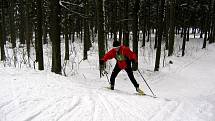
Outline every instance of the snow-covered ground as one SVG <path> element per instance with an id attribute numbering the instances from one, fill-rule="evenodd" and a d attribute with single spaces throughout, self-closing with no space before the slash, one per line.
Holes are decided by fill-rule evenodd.
<path id="1" fill-rule="evenodd" d="M 74 64 L 75 71 L 67 68 L 67 72 L 72 72 L 67 77 L 54 74 L 49 71 L 51 70 L 40 71 L 34 70 L 31 68 L 24 68 L 3 67 L 2 62 L 0 65 L 0 121 L 215 121 L 215 48 L 214 44 L 208 46 L 206 50 L 201 50 L 202 41 L 199 42 L 200 44 L 189 44 L 193 41 L 193 43 L 198 43 L 197 40 L 192 40 L 187 44 L 187 51 L 185 57 L 178 57 L 181 55 L 176 53 L 173 57 L 166 57 L 164 68 L 161 59 L 161 68 L 159 72 L 153 72 L 153 68 L 154 62 L 150 62 L 154 59 L 155 54 L 150 54 L 150 49 L 140 50 L 140 55 L 139 60 L 140 64 L 139 69 L 158 98 L 154 98 L 147 96 L 141 96 L 135 95 L 135 90 L 124 71 L 122 71 L 116 79 L 116 90 L 112 91 L 105 88 L 108 84 L 106 76 L 99 78 L 99 75 L 97 61 L 97 52 L 91 52 L 88 61 L 83 61 L 78 64 Z M 151 94 L 138 72 L 134 72 L 136 79 L 147 94 Z M 114 65 L 114 59 L 108 65 L 107 71 L 109 72 L 108 77 L 110 74 Z M 169 59 L 173 61 L 173 64 L 168 64 Z"/>

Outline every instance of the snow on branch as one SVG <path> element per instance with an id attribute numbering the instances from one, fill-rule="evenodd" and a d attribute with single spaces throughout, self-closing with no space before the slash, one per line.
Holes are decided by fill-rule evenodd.
<path id="1" fill-rule="evenodd" d="M 83 9 L 83 4 L 80 4 L 80 5 L 68 2 L 64 1 L 59 1 L 62 3 L 63 3 L 75 6 L 82 7 Z"/>
<path id="2" fill-rule="evenodd" d="M 116 21 L 117 23 L 127 21 L 133 21 L 135 19 L 123 19 Z"/>
<path id="3" fill-rule="evenodd" d="M 65 6 L 63 3 L 69 4 L 73 4 L 68 2 L 62 1 L 60 0 L 59 2 L 60 6 L 61 6 L 71 12 L 80 16 L 80 17 L 87 18 L 89 17 L 83 14 L 72 10 Z M 75 5 L 75 4 L 74 3 L 74 5 Z M 79 7 L 80 7 L 80 6 L 79 5 Z"/>

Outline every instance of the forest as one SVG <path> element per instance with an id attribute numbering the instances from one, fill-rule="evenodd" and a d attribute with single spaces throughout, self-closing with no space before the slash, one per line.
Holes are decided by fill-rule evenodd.
<path id="1" fill-rule="evenodd" d="M 44 50 L 49 49 L 50 53 L 49 58 L 51 58 L 50 67 L 51 71 L 58 74 L 63 74 L 66 62 L 71 61 L 71 52 L 74 48 L 73 43 L 79 43 L 83 55 L 81 61 L 89 60 L 89 51 L 96 44 L 98 58 L 97 62 L 99 65 L 99 60 L 103 57 L 110 47 L 108 43 L 112 43 L 114 41 L 119 41 L 124 45 L 130 47 L 138 56 L 139 48 L 145 48 L 150 42 L 150 47 L 156 51 L 156 57 L 154 65 L 154 71 L 159 71 L 163 46 L 168 56 L 172 56 L 176 49 L 174 45 L 176 41 L 176 36 L 180 36 L 182 43 L 179 49 L 183 57 L 186 53 L 186 44 L 189 40 L 191 34 L 196 38 L 202 38 L 202 49 L 206 48 L 208 44 L 215 43 L 215 0 L 1 0 L 0 7 L 0 37 L 1 61 L 4 62 L 4 66 L 11 66 L 20 67 L 20 65 L 24 64 L 35 69 L 44 70 L 44 58 L 48 58 L 44 56 Z M 138 70 L 138 62 L 132 65 L 134 70 Z M 105 67 L 99 66 L 100 74 Z M 13 56 L 9 56 L 9 49 Z M 18 53 L 21 54 L 22 57 L 17 57 Z"/>

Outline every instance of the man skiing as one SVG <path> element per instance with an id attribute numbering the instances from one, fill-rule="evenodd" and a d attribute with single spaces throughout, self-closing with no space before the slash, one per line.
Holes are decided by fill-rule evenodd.
<path id="1" fill-rule="evenodd" d="M 104 56 L 100 61 L 100 65 L 104 65 L 105 62 L 110 59 L 115 58 L 117 62 L 112 72 L 110 80 L 110 89 L 113 90 L 114 90 L 115 80 L 116 77 L 120 71 L 124 69 L 127 73 L 129 77 L 129 78 L 136 89 L 137 92 L 143 94 L 145 93 L 141 90 L 140 91 L 139 85 L 135 79 L 133 73 L 132 67 L 131 66 L 131 62 L 135 63 L 136 61 L 137 63 L 137 57 L 135 53 L 133 52 L 127 47 L 123 45 L 119 45 L 121 44 L 117 41 L 114 41 L 113 44 L 113 49 L 112 49 L 104 55 Z"/>

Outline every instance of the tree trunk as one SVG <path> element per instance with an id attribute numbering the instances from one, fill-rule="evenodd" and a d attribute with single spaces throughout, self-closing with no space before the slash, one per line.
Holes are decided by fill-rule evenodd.
<path id="1" fill-rule="evenodd" d="M 69 60 L 69 36 L 67 32 L 65 34 L 65 60 Z"/>
<path id="2" fill-rule="evenodd" d="M 4 1 L 0 1 L 2 2 L 1 7 L 1 13 L 0 14 L 1 14 L 0 29 L 0 41 L 1 55 L 1 61 L 4 61 L 6 59 L 5 55 L 4 44 L 6 40 L 4 39 L 6 39 L 5 36 L 5 28 L 4 30 L 5 26 L 4 28 L 5 22 L 5 17 L 4 8 L 5 10 L 4 5 Z"/>
<path id="3" fill-rule="evenodd" d="M 203 30 L 200 30 L 200 38 L 203 38 Z"/>
<path id="4" fill-rule="evenodd" d="M 215 40 L 215 34 L 214 36 L 215 32 L 215 19 L 214 21 L 215 17 L 215 0 L 211 0 L 211 6 L 210 4 L 211 8 L 210 6 L 211 11 L 210 9 L 211 13 L 211 17 L 209 18 L 211 18 L 210 22 L 211 20 L 210 25 L 210 31 L 211 29 L 209 39 L 209 44 L 210 44 L 215 42 L 214 38 Z"/>
<path id="5" fill-rule="evenodd" d="M 19 1 L 21 2 L 20 5 L 20 10 L 19 8 L 20 14 L 20 26 L 19 27 L 20 31 L 19 35 L 20 41 L 21 44 L 25 44 L 25 11 L 24 0 Z"/>
<path id="6" fill-rule="evenodd" d="M 42 14 L 42 0 L 37 0 L 37 36 L 38 34 L 36 42 L 37 41 L 38 41 L 37 44 L 38 44 L 37 47 L 36 53 L 39 53 L 37 54 L 38 56 L 38 69 L 40 70 L 44 70 L 43 54 L 43 46 L 42 37 L 43 33 L 42 29 L 43 31 L 42 26 L 42 19 L 43 21 Z"/>
<path id="7" fill-rule="evenodd" d="M 73 31 L 72 38 L 72 43 L 74 43 L 75 39 L 75 31 Z"/>
<path id="8" fill-rule="evenodd" d="M 2 23 L 0 23 L 0 40 L 1 54 L 1 61 L 4 61 L 6 59 L 5 56 L 4 44 L 3 33 Z"/>
<path id="9" fill-rule="evenodd" d="M 146 23 L 147 27 L 147 42 L 149 42 L 151 37 L 151 31 L 150 33 L 151 28 L 150 23 L 151 19 L 150 21 L 151 17 L 150 18 L 151 11 L 150 13 L 151 9 L 151 7 L 152 6 L 148 5 L 148 14 Z M 150 2 L 150 0 L 146 0 L 149 2 Z"/>
<path id="10" fill-rule="evenodd" d="M 175 25 L 174 21 L 175 23 L 174 17 L 175 19 L 175 8 L 174 10 L 175 6 L 174 8 L 175 3 L 174 0 L 171 0 L 170 3 L 170 23 L 169 38 L 169 43 L 168 52 L 168 56 L 172 56 L 174 49 L 174 43 L 175 39 L 174 41 L 175 35 Z"/>
<path id="11" fill-rule="evenodd" d="M 170 17 L 170 7 L 168 3 L 170 1 L 166 1 L 165 5 L 166 4 L 165 14 L 164 12 L 165 15 L 164 20 L 164 28 L 163 32 L 164 30 L 163 37 L 163 38 L 165 42 L 165 50 L 168 50 L 169 46 L 169 38 L 170 24 L 169 26 L 170 22 L 170 19 L 169 21 Z"/>
<path id="12" fill-rule="evenodd" d="M 82 27 L 83 21 L 81 19 L 81 26 L 79 27 L 81 27 L 80 31 L 80 35 L 81 43 L 83 42 L 83 28 Z"/>
<path id="13" fill-rule="evenodd" d="M 186 38 L 187 36 L 186 35 L 187 31 L 185 26 L 184 31 L 183 39 L 182 48 L 182 56 L 186 55 L 185 54 L 185 50 L 186 42 Z"/>
<path id="14" fill-rule="evenodd" d="M 212 4 L 213 2 L 213 8 L 212 21 L 211 34 L 211 41 L 210 39 L 209 43 L 214 43 L 215 41 L 215 0 L 213 0 Z"/>
<path id="15" fill-rule="evenodd" d="M 165 0 L 160 0 L 159 15 L 159 21 L 158 36 L 158 44 L 156 54 L 156 58 L 154 71 L 159 71 L 160 60 L 161 52 L 161 46 L 162 38 L 163 28 L 163 24 L 164 10 L 164 6 Z"/>
<path id="16" fill-rule="evenodd" d="M 145 43 L 146 31 L 145 26 L 144 26 L 142 34 L 143 34 L 142 47 L 145 47 Z"/>
<path id="17" fill-rule="evenodd" d="M 69 29 L 69 24 L 68 15 L 64 15 L 66 16 L 65 19 L 65 60 L 69 60 L 69 30 L 68 27 Z"/>
<path id="18" fill-rule="evenodd" d="M 207 38 L 207 30 L 205 30 L 205 33 L 203 45 L 202 49 L 206 48 Z"/>
<path id="19" fill-rule="evenodd" d="M 117 41 L 117 25 L 119 24 L 116 23 L 117 19 L 117 0 L 114 0 L 113 3 L 113 26 L 112 24 L 113 28 L 114 40 L 115 41 Z"/>
<path id="20" fill-rule="evenodd" d="M 154 49 L 156 49 L 158 45 L 158 29 L 156 29 L 155 38 Z"/>
<path id="21" fill-rule="evenodd" d="M 147 37 L 147 41 L 148 43 L 151 39 L 150 40 L 151 36 L 151 30 L 149 24 L 150 23 L 146 23 L 148 24 Z"/>
<path id="22" fill-rule="evenodd" d="M 87 53 L 92 45 L 91 44 L 90 39 L 89 24 L 89 20 L 88 19 L 90 18 L 85 18 L 84 21 L 84 55 L 83 60 L 86 60 L 87 58 Z M 89 12 L 89 5 L 88 0 L 85 0 L 85 8 L 84 6 L 85 12 L 85 16 L 88 16 Z"/>
<path id="23" fill-rule="evenodd" d="M 126 0 L 124 2 L 125 11 L 124 9 L 124 20 L 125 18 L 123 28 L 124 28 L 123 31 L 124 29 L 123 34 L 123 45 L 127 46 L 128 48 L 129 46 L 129 35 L 128 22 L 128 18 L 129 6 L 129 2 L 130 1 Z"/>
<path id="24" fill-rule="evenodd" d="M 184 28 L 182 27 L 180 35 L 181 35 L 181 38 L 183 38 L 184 32 Z"/>
<path id="25" fill-rule="evenodd" d="M 105 53 L 105 42 L 104 38 L 105 40 L 104 35 L 105 37 L 104 33 L 105 35 L 104 30 L 104 21 L 103 6 L 103 1 L 99 0 L 97 0 L 97 21 L 98 25 L 97 23 L 98 27 L 98 44 L 99 56 L 99 60 L 101 60 Z M 102 75 L 102 70 L 105 68 L 101 65 L 99 65 L 100 73 L 100 78 Z"/>
<path id="26" fill-rule="evenodd" d="M 188 26 L 187 31 L 187 36 L 186 41 L 189 41 L 189 30 L 190 30 Z"/>
<path id="27" fill-rule="evenodd" d="M 50 32 L 52 44 L 52 72 L 54 72 L 58 74 L 61 74 L 61 52 L 60 43 L 61 45 L 60 35 L 61 31 L 59 30 L 61 29 L 60 24 L 60 18 L 58 14 L 60 14 L 60 9 L 59 0 L 53 0 L 49 2 L 51 3 L 50 6 L 51 10 L 50 29 L 51 31 Z"/>
<path id="28" fill-rule="evenodd" d="M 142 47 L 145 47 L 145 43 L 146 31 L 146 23 L 147 19 L 146 16 L 147 18 L 146 14 L 147 10 L 146 12 L 146 7 L 145 3 L 146 5 L 146 0 L 144 0 L 143 4 L 143 8 L 141 9 L 143 9 L 143 13 L 142 13 L 144 18 L 143 19 L 143 31 L 142 29 L 143 36 L 142 43 Z"/>
<path id="29" fill-rule="evenodd" d="M 193 28 L 194 39 L 195 37 L 196 39 L 196 28 Z"/>
<path id="30" fill-rule="evenodd" d="M 202 35 L 204 31 L 204 33 L 205 37 L 204 35 L 204 40 L 202 49 L 206 48 L 206 47 L 208 36 L 207 35 L 209 34 L 207 34 L 209 30 L 208 27 L 208 23 L 207 22 L 209 18 L 209 16 L 207 15 L 203 15 L 202 22 L 202 29 L 201 31 Z"/>
<path id="31" fill-rule="evenodd" d="M 15 18 L 14 20 L 14 14 L 15 4 L 14 0 L 9 1 L 11 2 L 10 9 L 10 17 L 9 15 L 10 19 L 10 32 L 11 38 L 12 48 L 15 48 L 16 46 L 16 42 L 15 27 L 15 20 L 14 22 Z"/>
<path id="32" fill-rule="evenodd" d="M 136 52 L 137 58 L 138 61 L 138 41 L 139 37 L 138 32 L 138 15 L 140 3 L 140 0 L 135 0 L 134 11 L 133 10 L 134 14 L 134 16 L 133 20 L 134 18 L 133 23 L 133 50 L 135 54 Z M 138 63 L 133 63 L 132 67 L 134 71 L 135 69 L 135 72 L 138 68 Z"/>
<path id="33" fill-rule="evenodd" d="M 32 40 L 33 33 L 32 30 L 33 32 L 32 27 L 32 20 L 30 16 L 30 12 L 31 6 L 30 5 L 32 1 L 30 0 L 27 1 L 26 12 L 26 44 L 27 48 L 28 62 L 30 58 L 30 44 Z"/>
<path id="34" fill-rule="evenodd" d="M 43 26 L 43 44 L 48 44 L 47 33 L 47 24 L 46 19 L 44 19 Z"/>

